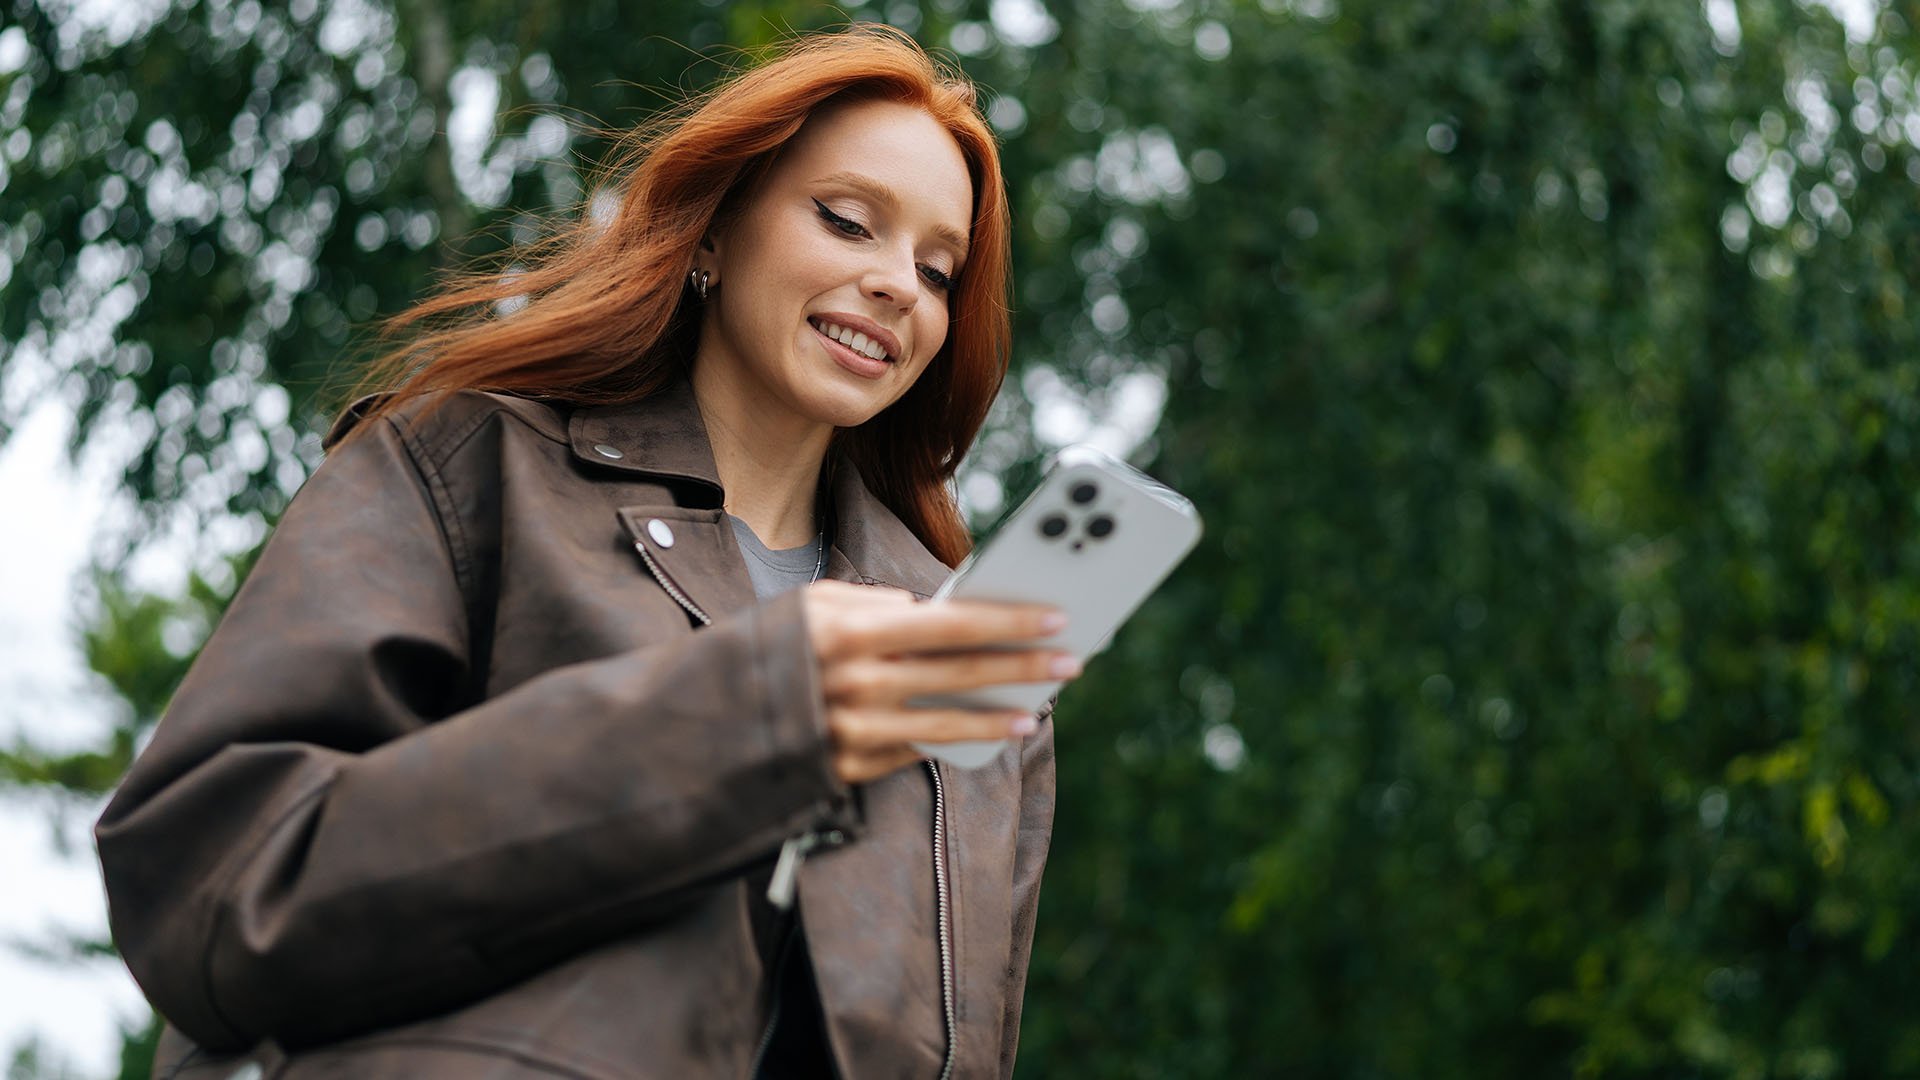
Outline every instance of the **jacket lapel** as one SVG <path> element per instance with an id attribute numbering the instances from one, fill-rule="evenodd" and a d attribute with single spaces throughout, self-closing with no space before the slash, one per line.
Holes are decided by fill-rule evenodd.
<path id="1" fill-rule="evenodd" d="M 620 506 L 616 512 L 627 543 L 633 545 L 648 570 L 675 599 L 710 621 L 750 606 L 756 598 L 731 526 L 723 511 L 723 496 L 706 431 L 690 383 L 680 380 L 636 403 L 577 409 L 568 420 L 568 441 L 577 463 L 587 471 L 665 484 L 669 499 Z"/>
<path id="2" fill-rule="evenodd" d="M 757 599 L 732 528 L 721 509 L 692 508 L 666 504 L 622 506 L 617 513 L 628 539 L 658 582 L 695 616 L 709 622 L 750 606 Z"/>
<path id="3" fill-rule="evenodd" d="M 868 490 L 857 468 L 842 456 L 834 460 L 830 482 L 835 516 L 833 542 L 824 575 L 842 580 L 889 585 L 910 591 L 925 599 L 938 589 L 951 570 L 931 554 L 915 535 L 885 504 Z"/>
<path id="4" fill-rule="evenodd" d="M 636 545 L 665 578 L 711 619 L 755 603 L 751 581 L 723 507 L 724 499 L 707 432 L 689 381 L 682 379 L 640 402 L 578 409 L 569 417 L 568 440 L 576 461 L 585 469 L 666 482 L 673 490 L 672 504 L 621 506 L 619 516 L 627 542 Z M 899 518 L 868 490 L 855 465 L 836 454 L 828 480 L 833 511 L 833 534 L 823 576 L 839 580 L 890 585 L 928 597 L 950 573 Z"/>

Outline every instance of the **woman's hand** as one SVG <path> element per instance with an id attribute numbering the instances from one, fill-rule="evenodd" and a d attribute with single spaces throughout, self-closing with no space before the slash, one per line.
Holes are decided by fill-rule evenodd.
<path id="1" fill-rule="evenodd" d="M 1082 665 L 1070 654 L 1039 647 L 1012 649 L 1006 647 L 1049 637 L 1064 626 L 1064 616 L 1045 606 L 954 601 L 937 604 L 917 603 L 909 593 L 891 588 L 822 581 L 810 585 L 804 599 L 809 635 L 819 661 L 835 770 L 845 783 L 873 780 L 922 758 L 911 743 L 993 740 L 1025 736 L 1035 730 L 1036 718 L 1024 711 L 910 707 L 906 702 L 923 695 L 962 692 L 994 685 L 1053 681 L 1078 675 Z"/>

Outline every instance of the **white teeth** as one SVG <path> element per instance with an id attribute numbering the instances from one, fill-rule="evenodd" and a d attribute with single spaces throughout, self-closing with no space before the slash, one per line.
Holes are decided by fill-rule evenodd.
<path id="1" fill-rule="evenodd" d="M 835 324 L 820 322 L 815 325 L 825 335 L 872 359 L 885 360 L 887 355 L 884 347 L 876 340 L 870 339 L 865 335 Z"/>

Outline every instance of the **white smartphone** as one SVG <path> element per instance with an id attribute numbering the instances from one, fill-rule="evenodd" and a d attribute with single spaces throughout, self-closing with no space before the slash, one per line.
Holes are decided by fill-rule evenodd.
<path id="1" fill-rule="evenodd" d="M 1190 501 L 1143 473 L 1094 448 L 1075 445 L 1053 455 L 1037 488 L 948 578 L 931 602 L 959 599 L 1048 604 L 1062 610 L 1069 619 L 1064 631 L 1035 645 L 1069 652 L 1083 660 L 1101 651 L 1121 625 L 1194 547 L 1201 534 L 1201 520 Z M 914 705 L 1039 710 L 1062 684 L 1055 682 L 993 686 L 963 694 L 916 697 Z M 951 743 L 915 743 L 920 752 L 968 769 L 986 765 L 1006 746 L 1005 739 Z"/>

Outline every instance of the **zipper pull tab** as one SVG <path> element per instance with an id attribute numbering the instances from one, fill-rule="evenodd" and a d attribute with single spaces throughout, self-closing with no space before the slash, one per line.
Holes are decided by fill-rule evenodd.
<path id="1" fill-rule="evenodd" d="M 793 837 L 783 843 L 767 888 L 766 898 L 777 909 L 783 911 L 790 910 L 794 902 L 800 865 L 808 853 L 819 846 L 836 846 L 844 842 L 844 835 L 838 830 L 831 830 L 824 833 L 809 831 Z"/>
<path id="2" fill-rule="evenodd" d="M 777 910 L 788 911 L 793 905 L 799 867 L 807 852 L 819 843 L 817 834 L 811 831 L 788 839 L 782 846 L 767 889 L 767 899 Z"/>

